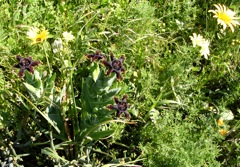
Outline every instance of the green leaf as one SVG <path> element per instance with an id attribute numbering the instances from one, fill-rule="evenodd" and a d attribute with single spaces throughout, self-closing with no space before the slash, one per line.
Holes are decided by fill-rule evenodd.
<path id="1" fill-rule="evenodd" d="M 167 104 L 175 104 L 182 105 L 182 103 L 172 100 L 162 100 L 157 103 L 158 105 Z"/>
<path id="2" fill-rule="evenodd" d="M 41 151 L 41 153 L 46 155 L 50 157 L 51 158 L 55 159 L 57 161 L 61 160 L 62 161 L 66 163 L 66 162 L 70 162 L 65 159 L 59 156 L 57 152 L 52 149 L 48 147 L 47 148 L 43 148 Z"/>
<path id="3" fill-rule="evenodd" d="M 60 131 L 60 136 L 57 137 L 63 140 L 66 140 L 67 138 L 66 132 L 65 131 L 64 122 L 61 114 L 60 107 L 61 106 L 57 106 L 55 103 L 55 105 L 51 105 L 46 108 L 46 112 L 48 113 L 48 117 L 55 123 L 57 127 Z"/>
<path id="4" fill-rule="evenodd" d="M 113 100 L 113 96 L 115 96 L 120 90 L 120 88 L 108 89 L 113 85 L 115 78 L 115 76 L 111 77 L 106 77 L 104 73 L 100 69 L 100 72 L 96 78 L 95 82 L 91 75 L 86 79 L 82 81 L 82 86 L 83 90 L 81 96 L 82 107 L 81 118 L 82 122 L 81 127 L 83 129 L 90 127 L 97 123 L 99 123 L 99 120 L 105 117 L 108 118 L 110 112 L 106 112 L 102 109 L 105 108 L 107 104 L 111 104 Z"/>
<path id="5" fill-rule="evenodd" d="M 104 138 L 113 134 L 114 132 L 114 130 L 107 130 L 105 131 L 94 132 L 89 135 L 89 136 L 95 140 L 97 140 L 101 138 Z"/>
<path id="6" fill-rule="evenodd" d="M 30 93 L 31 94 L 38 98 L 42 97 L 41 96 L 41 90 L 38 89 L 29 84 L 24 82 L 25 83 L 23 83 L 26 88 Z"/>
<path id="7" fill-rule="evenodd" d="M 100 73 L 100 69 L 98 64 L 96 63 L 94 63 L 94 69 L 92 73 L 93 79 L 96 83 L 98 77 Z"/>
<path id="8" fill-rule="evenodd" d="M 92 132 L 88 137 L 87 135 L 83 144 L 84 144 L 84 145 L 88 143 L 89 142 L 93 141 L 94 140 L 99 140 L 100 138 L 104 138 L 109 136 L 113 134 L 115 131 L 116 130 L 105 130 L 107 131 Z"/>
<path id="9" fill-rule="evenodd" d="M 13 88 L 11 88 L 15 91 L 29 103 L 44 119 L 46 119 L 47 122 L 59 133 L 60 133 L 60 131 L 58 127 L 56 125 L 48 116 L 49 115 L 47 115 L 40 110 L 39 110 L 37 106 L 32 103 L 32 101 L 31 101 L 25 96 L 20 92 L 17 90 Z"/>
<path id="10" fill-rule="evenodd" d="M 114 122 L 123 122 L 124 124 L 124 121 L 120 120 L 114 120 L 111 118 L 104 118 L 100 120 L 98 124 L 97 122 L 96 124 L 91 126 L 91 127 L 86 128 L 81 132 L 80 136 L 80 140 L 79 142 L 85 143 L 85 141 L 83 140 L 86 140 L 90 135 L 91 137 L 91 134 L 95 133 L 97 129 L 99 129 L 100 126 L 107 123 Z"/>
<path id="11" fill-rule="evenodd" d="M 36 69 L 34 72 L 35 79 L 37 80 L 41 80 L 40 74 Z"/>

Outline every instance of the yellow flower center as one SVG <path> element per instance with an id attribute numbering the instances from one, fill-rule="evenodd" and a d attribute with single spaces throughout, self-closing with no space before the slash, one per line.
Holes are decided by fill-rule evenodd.
<path id="1" fill-rule="evenodd" d="M 217 15 L 219 19 L 223 20 L 225 23 L 230 23 L 231 21 L 231 17 L 224 12 L 219 12 Z"/>

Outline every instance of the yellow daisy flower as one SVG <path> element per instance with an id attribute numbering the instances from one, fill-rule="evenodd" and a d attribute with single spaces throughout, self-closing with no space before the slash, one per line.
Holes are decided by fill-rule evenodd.
<path id="1" fill-rule="evenodd" d="M 239 22 L 237 21 L 238 17 L 235 17 L 235 12 L 229 9 L 225 6 L 220 4 L 214 4 L 214 6 L 218 9 L 214 10 L 209 10 L 209 12 L 216 14 L 212 17 L 217 18 L 218 25 L 219 24 L 223 26 L 223 30 L 224 30 L 229 26 L 233 33 L 234 31 L 234 27 L 237 25 L 239 25 Z"/>
<path id="2" fill-rule="evenodd" d="M 71 32 L 63 32 L 63 34 L 62 34 L 66 42 L 68 42 L 74 40 L 75 37 L 73 36 Z"/>
<path id="3" fill-rule="evenodd" d="M 43 41 L 47 39 L 49 34 L 50 33 L 46 30 L 45 29 L 41 31 L 37 28 L 36 27 L 32 27 L 27 33 L 27 39 L 28 37 L 31 41 L 32 39 L 32 41 L 31 45 L 42 42 Z"/>
<path id="4" fill-rule="evenodd" d="M 224 124 L 224 120 L 221 118 L 220 117 L 217 121 L 217 123 L 220 127 L 221 126 Z"/>

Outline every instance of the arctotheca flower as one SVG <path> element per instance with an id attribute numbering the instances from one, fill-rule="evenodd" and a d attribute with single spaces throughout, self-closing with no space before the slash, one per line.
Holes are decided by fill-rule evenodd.
<path id="1" fill-rule="evenodd" d="M 209 42 L 210 41 L 206 40 L 200 45 L 201 47 L 200 53 L 204 56 L 205 59 L 208 59 L 208 55 L 210 54 L 209 47 Z"/>
<path id="2" fill-rule="evenodd" d="M 193 36 L 190 36 L 191 41 L 192 39 L 193 47 L 199 46 L 204 42 L 204 38 L 199 34 L 198 35 L 195 33 L 193 33 Z"/>
<path id="3" fill-rule="evenodd" d="M 219 24 L 223 26 L 223 30 L 224 30 L 228 27 L 227 26 L 232 30 L 233 33 L 234 31 L 234 27 L 237 25 L 239 25 L 239 22 L 237 21 L 239 18 L 240 17 L 235 17 L 235 12 L 229 9 L 224 5 L 218 4 L 214 4 L 214 6 L 218 9 L 214 10 L 209 10 L 209 12 L 216 14 L 212 17 L 217 18 L 218 25 Z"/>
<path id="4" fill-rule="evenodd" d="M 42 42 L 43 41 L 47 39 L 49 34 L 49 32 L 47 30 L 43 29 L 44 30 L 39 30 L 39 29 L 35 27 L 31 27 L 27 33 L 27 39 L 28 37 L 31 41 L 32 39 L 32 41 L 31 45 Z"/>
<path id="5" fill-rule="evenodd" d="M 199 46 L 201 47 L 200 52 L 200 54 L 204 56 L 205 59 L 208 59 L 208 55 L 210 54 L 209 48 L 210 42 L 209 44 L 209 40 L 204 39 L 200 34 L 193 33 L 193 36 L 190 36 L 191 41 L 192 39 L 193 47 Z"/>
<path id="6" fill-rule="evenodd" d="M 67 42 L 74 40 L 75 37 L 73 36 L 71 32 L 65 32 L 67 31 L 63 32 L 63 35 L 62 33 L 64 40 L 65 38 L 66 43 Z"/>

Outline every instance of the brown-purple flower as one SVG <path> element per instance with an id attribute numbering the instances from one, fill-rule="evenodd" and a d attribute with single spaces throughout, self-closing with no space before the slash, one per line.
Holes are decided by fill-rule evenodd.
<path id="1" fill-rule="evenodd" d="M 34 68 L 33 67 L 38 65 L 39 63 L 40 65 L 40 61 L 33 61 L 31 57 L 23 58 L 19 55 L 16 57 L 19 62 L 18 64 L 14 65 L 14 67 L 19 68 L 20 68 L 20 70 L 18 74 L 21 78 L 24 74 L 24 70 L 27 70 L 32 73 L 34 72 Z"/>
<path id="2" fill-rule="evenodd" d="M 124 95 L 122 99 L 123 100 L 120 100 L 116 97 L 114 97 L 114 102 L 115 100 L 116 105 L 110 105 L 106 108 L 110 109 L 114 109 L 117 110 L 116 116 L 119 117 L 120 117 L 120 116 L 123 112 L 125 116 L 128 120 L 130 117 L 130 116 L 127 110 L 129 106 L 127 103 L 127 95 Z"/>
<path id="3" fill-rule="evenodd" d="M 104 58 L 105 60 L 105 57 L 102 53 L 101 55 L 101 51 L 97 50 L 95 54 L 89 54 L 86 56 L 92 60 L 92 61 L 97 60 L 103 59 Z"/>
<path id="4" fill-rule="evenodd" d="M 117 78 L 120 80 L 122 80 L 121 72 L 125 72 L 125 68 L 123 66 L 124 58 L 123 54 L 119 60 L 117 60 L 115 59 L 113 53 L 110 53 L 110 56 L 111 60 L 112 61 L 108 62 L 105 60 L 102 61 L 102 62 L 105 66 L 109 67 L 108 72 L 107 70 L 107 75 L 111 74 L 109 73 L 115 72 L 117 74 Z"/>

